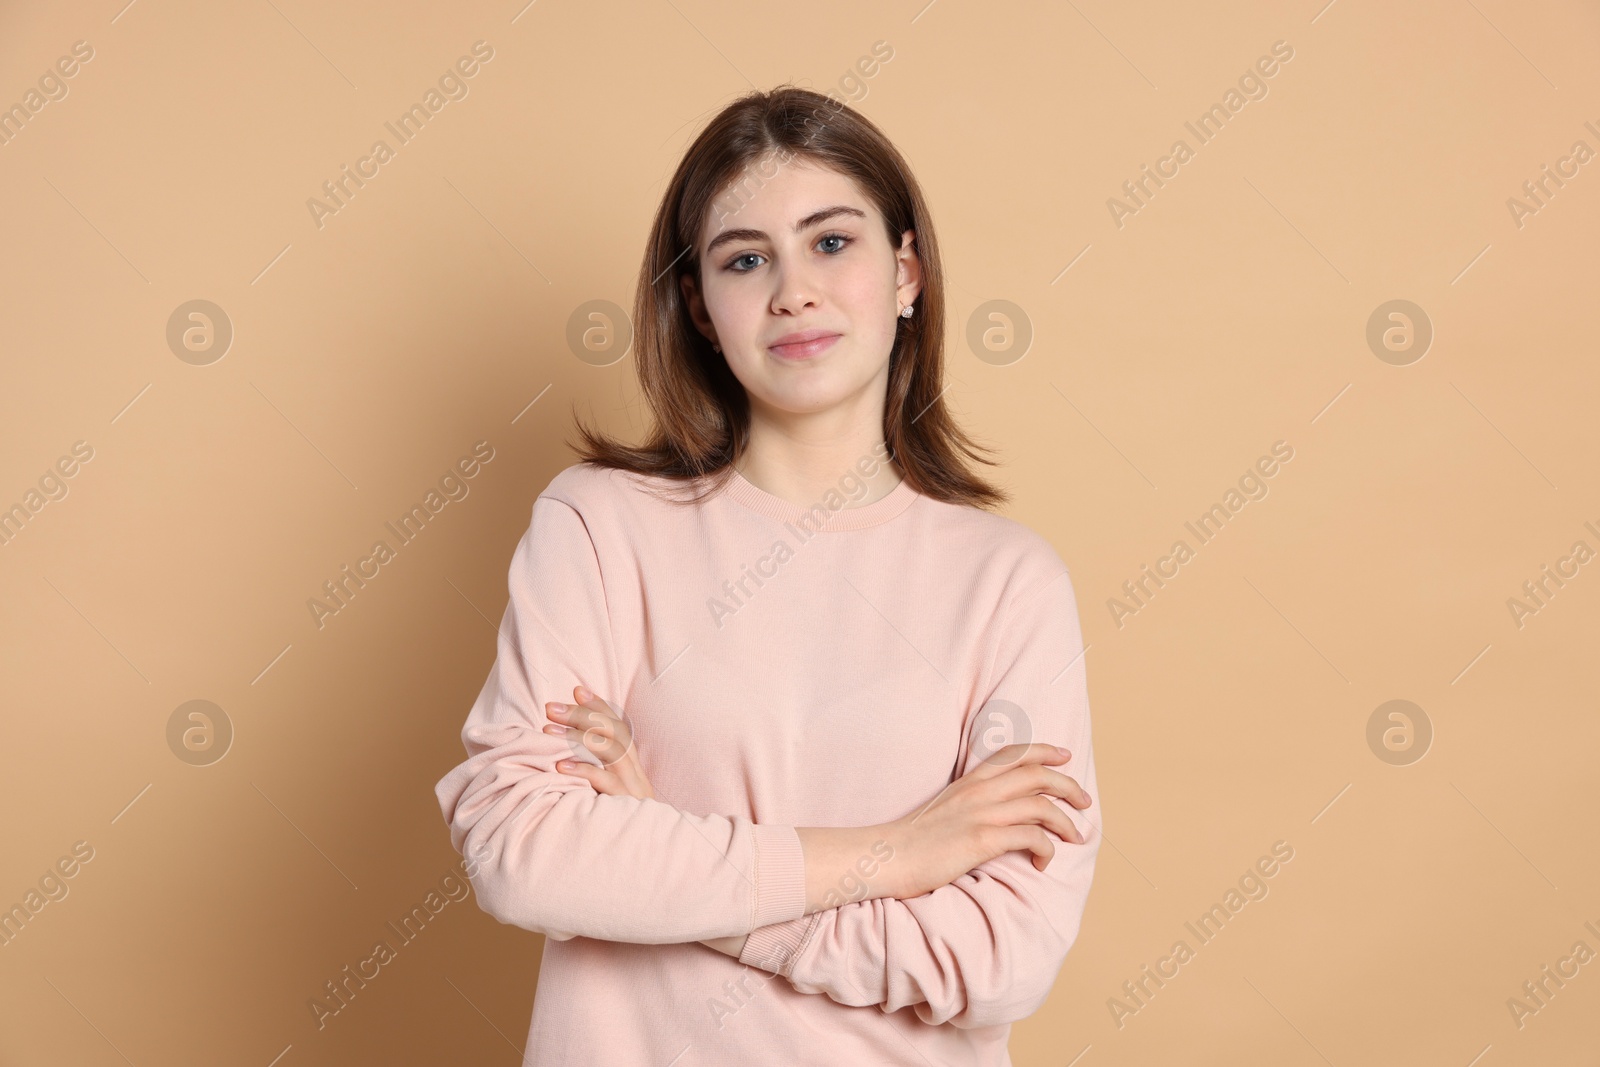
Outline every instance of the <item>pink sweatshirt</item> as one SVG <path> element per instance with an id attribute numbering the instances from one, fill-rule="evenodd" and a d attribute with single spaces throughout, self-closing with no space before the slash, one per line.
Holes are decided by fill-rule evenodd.
<path id="1" fill-rule="evenodd" d="M 530 526 L 514 551 L 496 661 L 461 730 L 468 757 L 435 786 L 455 850 L 479 863 L 472 881 L 480 907 L 498 920 L 546 935 L 526 1060 L 541 1067 L 748 1067 L 766 1063 L 1007 1065 L 1009 1025 L 1042 1006 L 1078 933 L 1101 838 L 1082 639 L 1069 571 L 1049 542 L 1014 520 L 922 496 L 903 482 L 880 500 L 851 509 L 836 491 L 808 510 L 766 492 L 737 473 L 718 496 L 687 508 L 655 498 L 649 488 L 678 484 L 579 463 L 560 472 L 533 504 Z M 908 816 L 999 746 L 1028 740 L 1067 746 L 1073 758 L 1053 768 L 1078 780 L 1095 802 L 1083 813 L 1054 798 L 1087 838 L 1081 846 L 1056 837 L 1054 860 L 1040 873 L 1027 852 L 1008 852 L 919 898 L 865 900 L 847 876 L 837 906 L 805 916 L 805 863 L 796 827 L 869 826 Z M 580 682 L 624 713 L 658 800 L 604 795 L 554 763 L 593 755 L 543 731 L 546 700 L 570 703 Z M 749 933 L 738 961 L 697 941 Z M 866 876 L 895 860 L 885 845 L 856 864 Z"/>

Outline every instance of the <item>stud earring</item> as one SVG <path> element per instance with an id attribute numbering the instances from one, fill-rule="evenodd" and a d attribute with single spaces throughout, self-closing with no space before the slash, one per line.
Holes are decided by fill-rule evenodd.
<path id="1" fill-rule="evenodd" d="M 716 342 L 712 342 L 712 346 L 715 352 L 720 354 L 722 350 L 720 344 Z"/>
<path id="2" fill-rule="evenodd" d="M 910 318 L 913 313 L 913 305 L 908 304 L 900 310 L 899 315 L 903 318 Z"/>

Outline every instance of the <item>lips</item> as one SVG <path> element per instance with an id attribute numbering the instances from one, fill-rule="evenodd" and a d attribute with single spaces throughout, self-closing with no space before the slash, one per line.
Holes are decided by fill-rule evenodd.
<path id="1" fill-rule="evenodd" d="M 841 335 L 836 332 L 818 329 L 812 329 L 782 336 L 768 347 L 775 356 L 786 359 L 800 359 L 807 358 L 823 351 L 832 345 Z"/>

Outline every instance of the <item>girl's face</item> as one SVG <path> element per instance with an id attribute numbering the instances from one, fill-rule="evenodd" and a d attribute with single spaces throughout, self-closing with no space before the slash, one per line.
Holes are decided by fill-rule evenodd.
<path id="1" fill-rule="evenodd" d="M 747 181 L 735 184 L 714 203 L 699 240 L 700 276 L 680 279 L 690 314 L 701 333 L 721 347 L 723 357 L 748 394 L 754 411 L 767 417 L 818 413 L 853 400 L 876 400 L 880 414 L 900 309 L 916 300 L 921 275 L 910 229 L 903 233 L 897 248 L 888 239 L 884 219 L 850 177 L 794 156 L 786 163 L 747 170 Z"/>

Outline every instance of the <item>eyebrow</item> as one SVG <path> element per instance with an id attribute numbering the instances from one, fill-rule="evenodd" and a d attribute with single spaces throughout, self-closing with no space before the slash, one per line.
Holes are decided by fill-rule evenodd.
<path id="1" fill-rule="evenodd" d="M 853 216 L 865 219 L 866 213 L 851 206 L 837 205 L 821 209 L 801 219 L 795 224 L 794 231 L 798 233 L 819 223 L 838 216 Z M 713 238 L 706 250 L 705 254 L 708 258 L 718 247 L 729 242 L 752 241 L 760 241 L 768 239 L 768 235 L 763 231 L 745 228 L 725 231 Z"/>

